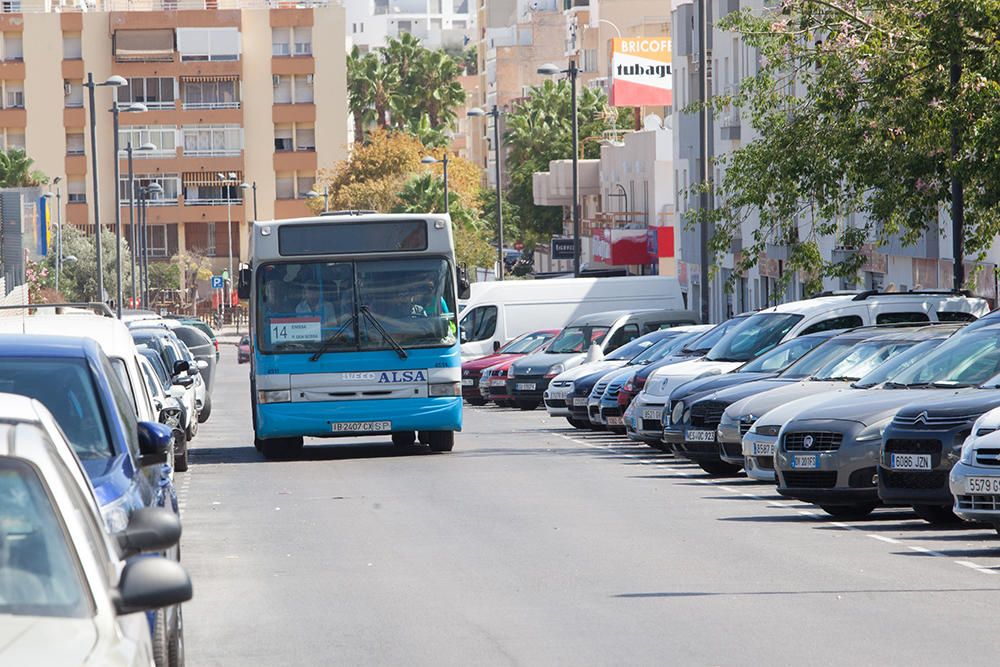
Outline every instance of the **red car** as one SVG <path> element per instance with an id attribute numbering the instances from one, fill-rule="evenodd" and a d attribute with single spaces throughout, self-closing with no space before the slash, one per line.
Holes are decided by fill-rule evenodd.
<path id="1" fill-rule="evenodd" d="M 238 362 L 240 364 L 250 362 L 250 341 L 249 336 L 243 336 L 240 340 L 237 346 Z"/>
<path id="2" fill-rule="evenodd" d="M 492 354 L 462 363 L 462 394 L 464 399 L 472 405 L 483 405 L 487 402 L 480 393 L 479 382 L 484 369 L 506 362 L 510 362 L 527 354 L 535 352 L 557 334 L 559 330 L 541 330 L 525 334 L 511 341 Z"/>

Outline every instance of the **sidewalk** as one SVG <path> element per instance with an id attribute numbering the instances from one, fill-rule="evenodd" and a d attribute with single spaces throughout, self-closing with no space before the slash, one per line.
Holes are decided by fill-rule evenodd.
<path id="1" fill-rule="evenodd" d="M 220 345 L 236 345 L 241 337 L 248 333 L 245 326 L 240 327 L 239 334 L 235 325 L 226 325 L 216 330 L 216 339 Z"/>

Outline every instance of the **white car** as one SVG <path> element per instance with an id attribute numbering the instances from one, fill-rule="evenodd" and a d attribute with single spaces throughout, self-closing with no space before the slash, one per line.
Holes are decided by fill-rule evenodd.
<path id="1" fill-rule="evenodd" d="M 136 514 L 128 529 L 113 538 L 106 534 L 93 491 L 73 451 L 49 412 L 39 402 L 22 396 L 0 394 L 0 615 L 4 635 L 0 647 L 0 665 L 65 665 L 99 667 L 150 667 L 153 663 L 151 637 L 145 611 L 190 600 L 192 582 L 179 564 L 160 557 L 144 557 L 125 563 L 121 557 L 145 551 L 154 551 L 179 538 L 179 522 L 167 525 L 167 533 L 148 518 L 163 519 L 163 513 Z"/>
<path id="2" fill-rule="evenodd" d="M 1000 534 L 1000 408 L 996 408 L 979 417 L 973 425 L 971 434 L 966 438 L 962 448 L 959 462 L 955 464 L 949 475 L 949 488 L 955 499 L 953 510 L 956 515 L 967 521 L 991 524 Z"/>

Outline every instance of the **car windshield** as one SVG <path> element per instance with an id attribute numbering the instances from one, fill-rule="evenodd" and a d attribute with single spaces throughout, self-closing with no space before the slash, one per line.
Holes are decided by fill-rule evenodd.
<path id="1" fill-rule="evenodd" d="M 0 457 L 0 584 L 0 615 L 86 618 L 90 605 L 67 538 L 40 478 L 31 466 L 21 461 Z"/>
<path id="2" fill-rule="evenodd" d="M 636 365 L 643 365 L 653 363 L 674 353 L 684 346 L 688 342 L 698 335 L 689 333 L 678 332 L 673 335 L 659 341 L 653 345 L 647 348 L 638 355 L 631 359 L 631 364 Z"/>
<path id="3" fill-rule="evenodd" d="M 0 392 L 19 394 L 39 400 L 52 414 L 69 439 L 78 457 L 82 460 L 91 460 L 109 458 L 113 455 L 111 441 L 91 374 L 86 360 L 73 358 L 0 358 Z"/>
<path id="4" fill-rule="evenodd" d="M 824 381 L 857 380 L 866 375 L 893 357 L 912 347 L 915 341 L 905 341 L 869 340 L 857 344 L 842 358 L 829 363 L 814 375 L 814 379 Z"/>
<path id="5" fill-rule="evenodd" d="M 963 387 L 979 385 L 1000 372 L 1000 338 L 991 330 L 985 329 L 978 332 L 951 338 L 920 362 L 902 371 L 889 379 L 888 388 L 941 387 Z"/>
<path id="6" fill-rule="evenodd" d="M 664 338 L 667 334 L 655 332 L 629 342 L 610 353 L 605 359 L 614 361 L 623 360 L 631 360 L 650 348 Z"/>
<path id="7" fill-rule="evenodd" d="M 861 389 L 870 388 L 881 384 L 910 367 L 927 356 L 927 354 L 942 344 L 946 338 L 936 338 L 920 342 L 890 359 L 859 379 L 853 386 Z"/>
<path id="8" fill-rule="evenodd" d="M 553 334 L 549 333 L 536 332 L 524 335 L 512 341 L 498 351 L 501 354 L 526 354 L 536 350 L 547 341 L 551 339 Z"/>
<path id="9" fill-rule="evenodd" d="M 585 325 L 567 327 L 554 339 L 545 352 L 551 354 L 562 354 L 584 352 L 593 344 L 601 344 L 610 329 L 606 326 L 589 326 Z"/>
<path id="10" fill-rule="evenodd" d="M 817 347 L 828 339 L 818 336 L 808 336 L 790 340 L 741 367 L 738 372 L 744 373 L 759 372 L 766 373 L 779 372 L 787 368 L 808 353 Z"/>
<path id="11" fill-rule="evenodd" d="M 727 320 L 689 342 L 681 351 L 685 354 L 698 354 L 703 355 L 710 351 L 724 336 L 736 326 L 746 321 L 747 317 L 736 317 Z"/>
<path id="12" fill-rule="evenodd" d="M 452 267 L 445 259 L 435 258 L 327 262 L 319 261 L 263 265 L 258 271 L 258 344 L 263 352 L 335 352 L 396 349 L 396 343 L 403 348 L 443 347 L 455 344 L 457 334 Z"/>
<path id="13" fill-rule="evenodd" d="M 757 313 L 744 320 L 724 336 L 706 355 L 707 360 L 726 362 L 743 362 L 748 361 L 774 348 L 803 316 L 796 314 L 768 313 Z"/>

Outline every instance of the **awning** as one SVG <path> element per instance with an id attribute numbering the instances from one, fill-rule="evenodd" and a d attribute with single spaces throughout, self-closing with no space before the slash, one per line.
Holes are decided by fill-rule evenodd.
<path id="1" fill-rule="evenodd" d="M 218 75 L 216 76 L 181 76 L 180 79 L 182 83 L 207 83 L 227 81 L 239 81 L 239 75 Z"/>
<path id="2" fill-rule="evenodd" d="M 182 177 L 183 186 L 214 186 L 237 185 L 242 182 L 243 174 L 241 171 L 233 172 L 224 172 L 227 176 L 227 180 L 219 179 L 218 172 L 212 171 L 201 171 L 197 172 L 183 172 Z M 228 178 L 228 173 L 236 173 L 235 179 Z"/>

